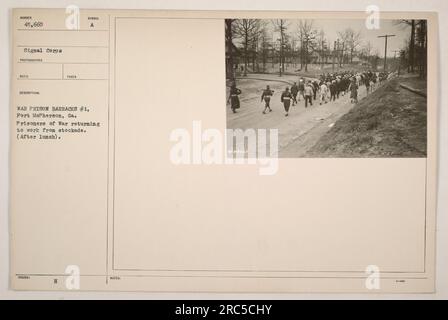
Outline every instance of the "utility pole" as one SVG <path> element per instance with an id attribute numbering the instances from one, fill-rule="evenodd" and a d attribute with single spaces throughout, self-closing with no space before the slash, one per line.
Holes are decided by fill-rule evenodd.
<path id="1" fill-rule="evenodd" d="M 387 51 L 388 39 L 389 37 L 393 37 L 396 35 L 391 35 L 385 34 L 387 35 L 378 36 L 378 38 L 385 38 L 385 47 L 384 64 L 384 72 L 388 71 L 387 70 Z"/>

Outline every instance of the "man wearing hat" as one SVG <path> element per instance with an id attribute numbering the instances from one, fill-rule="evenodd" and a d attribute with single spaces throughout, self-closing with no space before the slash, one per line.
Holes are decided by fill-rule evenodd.
<path id="1" fill-rule="evenodd" d="M 271 90 L 269 85 L 268 84 L 265 90 L 264 90 L 262 95 L 261 97 L 261 101 L 265 100 L 265 108 L 263 112 L 263 114 L 267 114 L 266 113 L 269 108 L 269 112 L 272 112 L 272 110 L 270 106 L 270 101 L 272 96 L 274 92 L 275 91 Z"/>
<path id="2" fill-rule="evenodd" d="M 285 115 L 287 118 L 289 115 L 289 111 L 292 98 L 292 96 L 291 92 L 290 92 L 288 87 L 286 87 L 285 91 L 282 93 L 281 98 L 281 102 L 283 103 L 286 114 Z"/>

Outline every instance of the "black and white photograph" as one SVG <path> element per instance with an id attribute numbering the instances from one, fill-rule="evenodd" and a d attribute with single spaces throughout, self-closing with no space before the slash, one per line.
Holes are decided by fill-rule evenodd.
<path id="1" fill-rule="evenodd" d="M 278 129 L 278 158 L 426 158 L 427 151 L 427 20 L 380 20 L 377 27 L 368 28 L 364 19 L 297 19 L 225 19 L 226 75 L 226 117 L 227 129 Z"/>

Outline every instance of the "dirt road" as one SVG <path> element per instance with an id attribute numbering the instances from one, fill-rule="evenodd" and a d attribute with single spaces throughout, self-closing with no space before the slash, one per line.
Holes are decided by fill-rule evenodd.
<path id="1" fill-rule="evenodd" d="M 227 105 L 227 127 L 230 129 L 279 129 L 279 157 L 283 158 L 304 157 L 306 153 L 332 126 L 340 117 L 348 112 L 354 105 L 350 103 L 349 95 L 341 96 L 338 100 L 325 104 L 319 105 L 319 99 L 313 101 L 313 105 L 306 108 L 303 99 L 295 107 L 291 106 L 289 117 L 285 117 L 283 105 L 280 101 L 281 93 L 290 82 L 297 81 L 297 77 L 285 77 L 280 80 L 273 78 L 267 78 L 271 81 L 260 80 L 260 78 L 254 79 L 242 79 L 237 82 L 237 86 L 242 90 L 242 94 L 240 95 L 241 107 L 235 115 Z M 272 113 L 266 114 L 262 114 L 264 107 L 264 102 L 260 102 L 262 91 L 268 83 L 275 92 L 271 102 Z M 359 100 L 366 96 L 365 86 L 359 88 Z"/>

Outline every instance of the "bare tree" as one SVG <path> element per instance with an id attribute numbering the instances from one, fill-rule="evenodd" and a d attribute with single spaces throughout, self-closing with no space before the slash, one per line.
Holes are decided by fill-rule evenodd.
<path id="1" fill-rule="evenodd" d="M 342 60 L 344 57 L 345 51 L 346 49 L 349 53 L 349 59 L 350 63 L 353 63 L 353 58 L 356 51 L 362 41 L 362 36 L 360 31 L 356 31 L 351 28 L 348 28 L 341 32 L 337 32 L 342 42 Z"/>
<path id="2" fill-rule="evenodd" d="M 260 47 L 260 46 L 265 45 L 268 40 L 267 37 L 267 21 L 265 20 L 259 20 L 258 24 L 259 22 L 258 29 L 253 33 L 252 50 L 251 52 L 252 56 L 252 69 L 257 72 L 260 72 L 259 59 L 260 51 L 262 51 Z M 264 72 L 265 65 L 263 66 L 263 70 Z M 264 41 L 265 43 L 262 42 Z"/>
<path id="3" fill-rule="evenodd" d="M 370 64 L 372 64 L 372 53 L 373 47 L 371 42 L 369 41 L 367 41 L 362 48 L 362 54 L 365 60 Z"/>
<path id="4" fill-rule="evenodd" d="M 427 21 L 425 20 L 418 20 L 417 24 L 416 35 L 416 42 L 418 47 L 417 56 L 418 60 L 419 74 L 422 79 L 426 76 L 427 62 Z"/>
<path id="5" fill-rule="evenodd" d="M 358 48 L 362 42 L 362 36 L 361 31 L 355 31 L 351 29 L 349 29 L 350 41 L 349 39 L 350 57 L 350 63 L 353 63 L 353 58 Z"/>
<path id="6" fill-rule="evenodd" d="M 232 26 L 234 20 L 232 19 L 226 19 L 225 22 L 225 30 L 226 52 L 226 74 L 228 79 L 233 80 L 235 79 L 234 70 L 234 62 L 233 58 L 234 54 L 233 33 Z"/>
<path id="7" fill-rule="evenodd" d="M 298 29 L 298 33 L 301 44 L 301 67 L 305 66 L 305 71 L 308 71 L 309 56 L 310 52 L 310 44 L 315 40 L 315 36 L 313 32 L 313 28 L 314 20 L 299 20 Z"/>
<path id="8" fill-rule="evenodd" d="M 260 41 L 259 48 L 262 64 L 262 68 L 263 72 L 266 72 L 266 66 L 269 55 L 269 53 L 272 47 L 272 45 L 270 42 L 271 37 L 270 36 L 267 30 L 266 26 L 262 26 L 262 27 L 260 31 L 259 43 Z"/>
<path id="9" fill-rule="evenodd" d="M 404 49 L 404 54 L 402 60 L 407 64 L 408 72 L 414 73 L 417 66 L 421 77 L 424 77 L 426 72 L 427 54 L 427 24 L 426 20 L 398 20 L 394 22 L 398 25 L 401 25 L 406 28 L 410 28 L 410 37 Z"/>
<path id="10" fill-rule="evenodd" d="M 410 27 L 411 29 L 410 38 L 408 42 L 408 72 L 412 72 L 412 74 L 415 70 L 415 55 L 416 29 L 417 25 L 416 20 L 398 20 L 394 22 L 399 25 L 403 25 L 406 27 Z"/>
<path id="11" fill-rule="evenodd" d="M 380 60 L 380 57 L 378 49 L 375 49 L 373 53 L 371 58 L 372 60 L 372 66 L 374 70 L 376 70 L 378 69 L 378 65 Z"/>
<path id="12" fill-rule="evenodd" d="M 411 20 L 410 22 L 411 26 L 411 32 L 410 41 L 409 46 L 410 44 L 409 51 L 410 55 L 409 56 L 411 72 L 414 72 L 415 60 L 415 20 Z"/>
<path id="13" fill-rule="evenodd" d="M 319 51 L 320 61 L 321 65 L 321 69 L 323 70 L 325 61 L 326 49 L 326 42 L 325 33 L 323 29 L 321 29 L 318 34 L 318 38 L 319 42 L 318 41 Z"/>
<path id="14" fill-rule="evenodd" d="M 338 43 L 338 47 L 337 51 L 339 59 L 339 66 L 342 67 L 342 65 L 345 61 L 345 52 L 348 47 L 349 39 L 349 35 L 346 30 L 338 32 L 338 38 L 339 36 Z"/>
<path id="15" fill-rule="evenodd" d="M 244 76 L 247 76 L 247 71 L 249 60 L 249 54 L 251 49 L 253 45 L 254 39 L 256 39 L 256 35 L 260 32 L 260 20 L 256 19 L 239 19 L 234 21 L 234 28 L 233 28 L 235 36 L 241 40 L 243 48 L 244 68 Z"/>
<path id="16" fill-rule="evenodd" d="M 289 25 L 288 21 L 284 19 L 277 19 L 272 21 L 275 31 L 279 32 L 280 37 L 279 40 L 279 61 L 280 67 L 279 66 L 280 73 L 280 77 L 285 70 L 285 49 L 287 42 L 288 37 L 287 36 L 287 29 Z"/>

